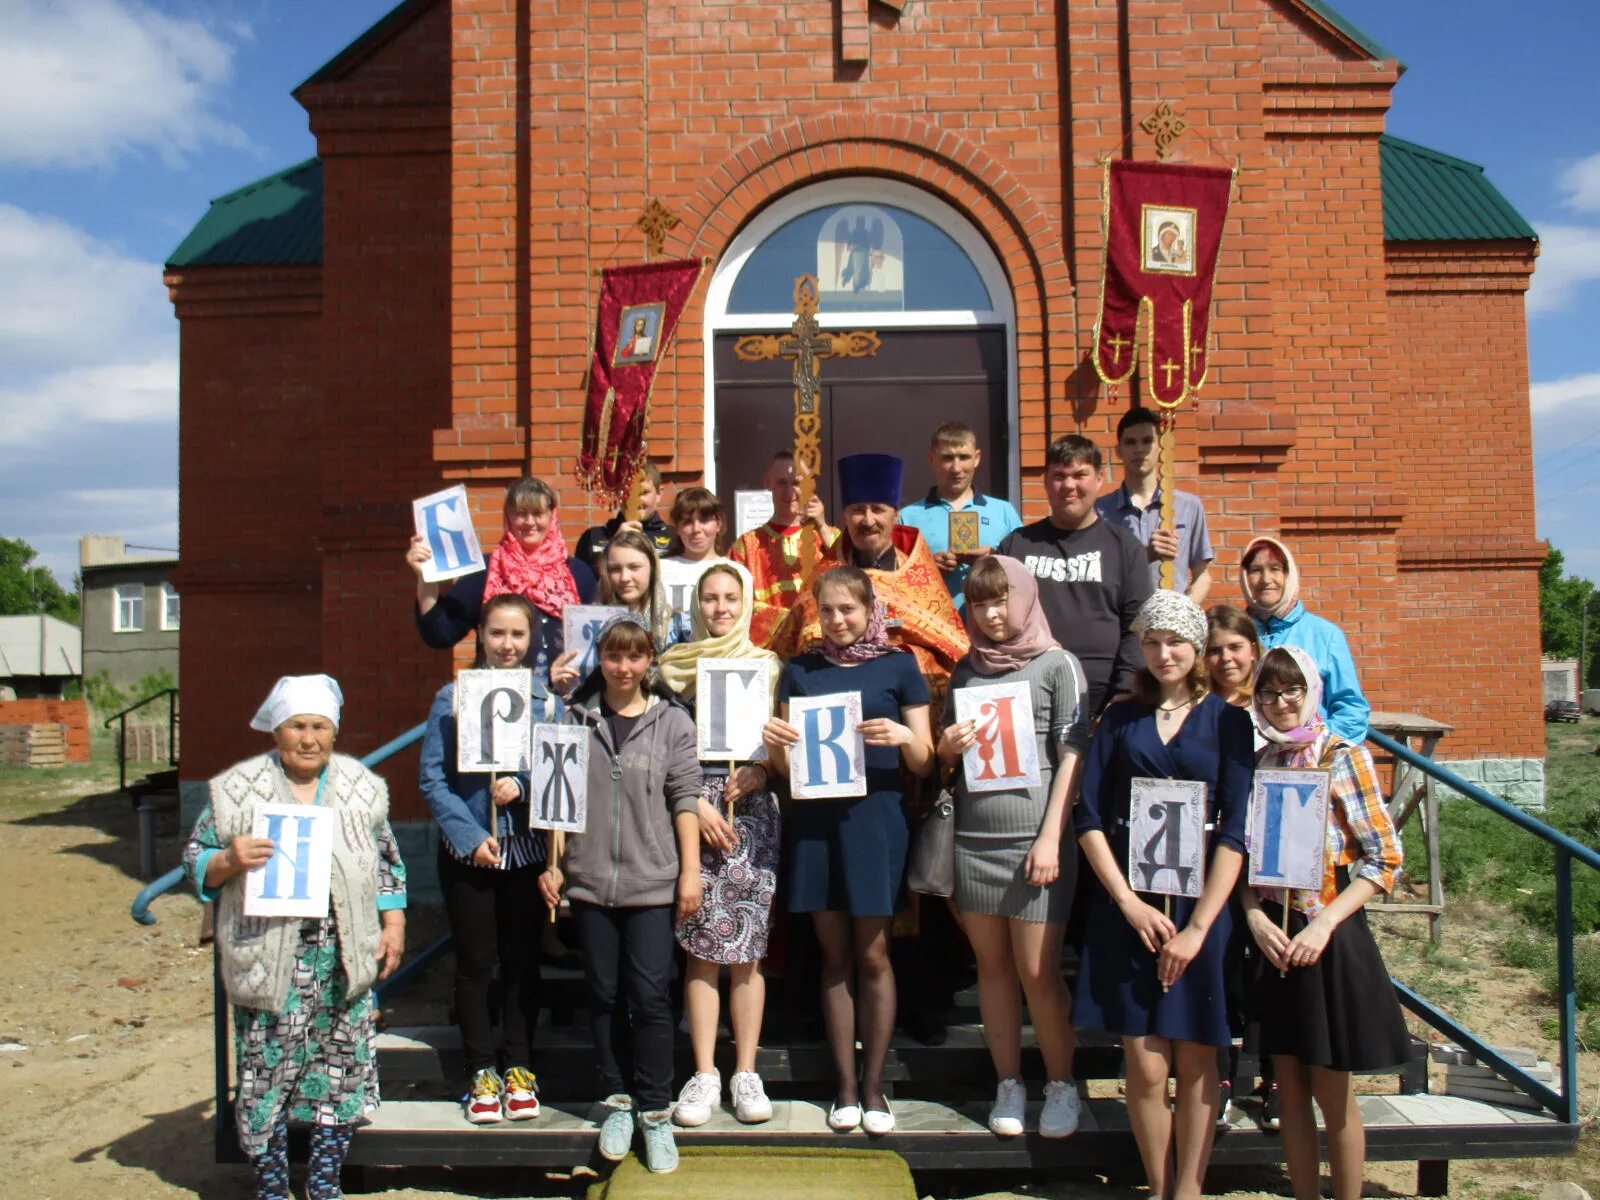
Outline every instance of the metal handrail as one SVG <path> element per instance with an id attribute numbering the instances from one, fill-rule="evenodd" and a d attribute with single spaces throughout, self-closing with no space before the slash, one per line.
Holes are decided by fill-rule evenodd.
<path id="1" fill-rule="evenodd" d="M 175 687 L 163 689 L 127 707 L 103 721 L 103 728 L 109 729 L 113 721 L 120 723 L 117 738 L 117 754 L 119 769 L 119 790 L 126 791 L 126 720 L 128 715 L 164 697 L 172 697 L 169 703 L 167 757 L 169 766 L 177 763 L 175 730 L 177 723 L 179 689 Z"/>
<path id="2" fill-rule="evenodd" d="M 1369 729 L 1367 739 L 1388 753 L 1550 844 L 1555 854 L 1555 906 L 1557 922 L 1557 993 L 1561 1088 L 1558 1092 L 1516 1065 L 1398 980 L 1390 978 L 1400 1003 L 1432 1027 L 1451 1038 L 1502 1077 L 1515 1084 L 1568 1125 L 1578 1120 L 1576 1002 L 1572 897 L 1572 865 L 1575 860 L 1600 872 L 1600 854 L 1511 804 L 1464 779 L 1398 741 Z"/>

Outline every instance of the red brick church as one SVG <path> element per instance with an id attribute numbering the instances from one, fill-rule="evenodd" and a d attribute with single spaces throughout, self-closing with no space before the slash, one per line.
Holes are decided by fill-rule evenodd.
<path id="1" fill-rule="evenodd" d="M 649 450 L 672 486 L 749 487 L 789 434 L 787 366 L 738 362 L 730 351 L 738 334 L 787 327 L 793 277 L 816 270 L 825 230 L 871 212 L 902 247 L 903 277 L 876 291 L 823 293 L 823 326 L 876 329 L 884 343 L 877 357 L 824 363 L 825 459 L 853 450 L 894 450 L 918 465 L 934 423 L 965 416 L 987 442 L 986 488 L 1039 515 L 1042 454 L 1050 439 L 1079 430 L 1109 449 L 1118 412 L 1088 362 L 1101 273 L 1101 159 L 1157 155 L 1146 121 L 1163 104 L 1188 126 L 1171 158 L 1240 168 L 1218 271 L 1210 378 L 1179 426 L 1179 481 L 1205 498 L 1222 576 L 1213 598 L 1236 596 L 1237 555 L 1251 532 L 1279 535 L 1298 552 L 1308 606 L 1344 625 L 1375 709 L 1423 713 L 1454 725 L 1440 758 L 1538 759 L 1543 752 L 1525 296 L 1538 248 L 1534 233 L 1473 164 L 1383 133 L 1401 63 L 1320 0 L 818 0 L 780 5 L 679 0 L 406 0 L 297 88 L 318 155 L 217 199 L 170 260 L 166 279 L 182 325 L 181 492 L 185 778 L 198 781 L 257 746 L 247 720 L 277 674 L 326 669 L 347 692 L 343 746 L 362 753 L 419 721 L 451 662 L 417 640 L 405 553 L 412 497 L 467 480 L 492 543 L 504 486 L 529 471 L 557 485 L 568 543 L 604 513 L 573 483 L 598 267 L 646 257 L 637 218 L 653 198 L 677 216 L 663 253 L 711 260 L 656 382 Z M 418 815 L 410 757 L 391 764 L 401 814 Z M 1492 496 L 1466 462 L 1494 461 Z"/>

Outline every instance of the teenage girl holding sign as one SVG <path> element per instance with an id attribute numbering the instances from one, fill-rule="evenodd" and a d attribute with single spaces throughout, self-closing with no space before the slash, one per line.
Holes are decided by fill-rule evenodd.
<path id="1" fill-rule="evenodd" d="M 1082 1106 L 1071 1076 L 1074 1044 L 1059 956 L 1077 878 L 1077 854 L 1061 852 L 1068 801 L 1089 736 L 1082 706 L 1087 687 L 1078 661 L 1056 643 L 1041 608 L 1035 576 L 1014 558 L 989 555 L 974 562 L 965 584 L 965 612 L 972 650 L 952 675 L 938 755 L 956 779 L 955 901 L 977 961 L 980 1014 L 999 1081 L 988 1127 L 999 1136 L 1022 1135 L 1027 1091 L 1021 1078 L 1021 983 L 1048 1076 L 1038 1130 L 1044 1137 L 1068 1137 L 1078 1126 Z M 1033 725 L 1015 734 L 1036 740 L 1041 779 L 1038 786 L 979 792 L 969 790 L 961 757 L 978 739 L 974 720 L 957 721 L 957 695 L 964 688 L 1019 682 L 1030 685 Z"/>
<path id="2" fill-rule="evenodd" d="M 773 1110 L 755 1066 L 766 996 L 761 961 L 766 955 L 781 839 L 781 819 L 776 797 L 768 787 L 768 764 L 753 761 L 729 771 L 730 764 L 706 764 L 698 812 L 703 842 L 700 852 L 702 908 L 677 924 L 676 937 L 688 956 L 683 1000 L 696 1068 L 674 1105 L 674 1121 L 687 1127 L 704 1124 L 721 1100 L 721 1077 L 713 1061 L 719 1013 L 718 980 L 722 964 L 729 966 L 730 1015 L 735 1047 L 735 1070 L 729 1085 L 736 1117 L 742 1122 L 757 1123 L 770 1119 Z M 666 650 L 661 659 L 661 675 L 685 700 L 695 701 L 700 659 L 746 659 L 767 662 L 771 689 L 776 692 L 780 666 L 778 656 L 750 642 L 752 580 L 746 568 L 724 560 L 705 569 L 698 579 L 691 614 L 694 639 Z"/>
<path id="3" fill-rule="evenodd" d="M 1100 887 L 1093 888 L 1073 1010 L 1074 1025 L 1121 1034 L 1126 1060 L 1128 1114 L 1153 1196 L 1168 1200 L 1200 1197 L 1220 1105 L 1217 1050 L 1230 1042 L 1223 963 L 1231 924 L 1227 904 L 1243 865 L 1253 754 L 1250 718 L 1207 689 L 1203 654 L 1207 637 L 1206 614 L 1185 595 L 1157 590 L 1142 607 L 1133 627 L 1140 635 L 1145 667 L 1136 675 L 1133 697 L 1111 704 L 1094 735 L 1084 769 L 1073 825 Z M 1163 897 L 1139 894 L 1128 882 L 1130 798 L 1136 777 L 1205 783 L 1209 845 L 1200 899 L 1172 898 L 1169 916 Z M 1176 1074 L 1176 1109 L 1168 1108 L 1167 1080 Z"/>
<path id="4" fill-rule="evenodd" d="M 788 721 L 790 699 L 860 692 L 867 795 L 851 799 L 797 800 L 791 810 L 786 872 L 790 913 L 811 913 L 823 958 L 822 989 L 824 1023 L 839 1083 L 827 1122 L 837 1132 L 863 1126 L 870 1135 L 892 1132 L 895 1118 L 882 1088 L 882 1073 L 895 1019 L 896 991 L 889 953 L 890 926 L 900 895 L 910 837 L 903 811 L 902 763 L 914 776 L 926 777 L 935 761 L 928 714 L 929 690 L 913 656 L 889 645 L 884 614 L 865 571 L 839 566 L 824 573 L 814 586 L 823 640 L 820 649 L 795 656 L 784 670 L 778 693 L 779 713 L 766 726 L 764 737 L 776 770 L 790 775 L 790 752 L 800 741 L 800 731 Z M 863 1057 L 858 1087 L 855 1051 L 858 1024 Z"/>
<path id="5" fill-rule="evenodd" d="M 622 607 L 639 618 L 649 632 L 656 653 L 688 638 L 689 618 L 672 610 L 666 591 L 659 560 L 650 537 L 635 530 L 622 530 L 612 538 L 602 556 L 601 604 Z M 576 665 L 582 648 L 569 648 L 553 662 L 550 671 L 551 686 L 564 696 L 580 682 Z"/>
<path id="6" fill-rule="evenodd" d="M 1261 1052 L 1270 1056 L 1278 1085 L 1284 1155 L 1297 1200 L 1320 1197 L 1318 1135 L 1311 1101 L 1323 1113 L 1335 1199 L 1360 1197 L 1366 1146 L 1350 1073 L 1393 1067 L 1406 1059 L 1410 1042 L 1387 972 L 1364 916 L 1364 903 L 1392 887 L 1402 860 L 1402 848 L 1386 809 L 1373 762 L 1365 746 L 1348 743 L 1331 731 L 1320 714 L 1323 676 L 1311 657 L 1298 647 L 1278 647 L 1264 654 L 1255 682 L 1252 710 L 1258 730 L 1267 740 L 1258 767 L 1324 770 L 1330 772 L 1328 818 L 1320 892 L 1291 891 L 1286 933 L 1280 889 L 1240 889 L 1248 927 L 1264 958 L 1252 999 L 1261 1026 Z"/>
<path id="7" fill-rule="evenodd" d="M 531 1040 L 540 1008 L 540 934 L 547 914 L 536 884 L 545 856 L 543 836 L 530 831 L 523 776 L 458 772 L 454 681 L 440 688 L 430 712 L 419 761 L 419 788 L 440 829 L 438 872 L 454 944 L 456 964 L 454 999 L 467 1069 L 466 1119 L 477 1125 L 536 1118 L 540 1110 L 531 1063 Z M 480 611 L 476 669 L 512 669 L 525 666 L 536 631 L 534 607 L 519 594 L 501 594 L 485 602 Z M 541 720 L 557 720 L 560 709 L 535 671 L 531 704 Z M 498 1013 L 491 1012 L 491 991 L 498 964 Z M 498 1046 L 491 1030 L 496 1016 L 501 1027 Z"/>

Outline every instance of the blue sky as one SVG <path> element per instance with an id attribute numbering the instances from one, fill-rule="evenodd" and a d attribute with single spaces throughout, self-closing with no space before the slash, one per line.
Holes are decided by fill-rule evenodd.
<path id="1" fill-rule="evenodd" d="M 0 274 L 0 474 L 0 535 L 26 538 L 65 582 L 71 578 L 80 533 L 116 533 L 144 546 L 176 546 L 177 325 L 161 281 L 160 264 L 215 196 L 315 152 L 292 88 L 393 5 L 384 0 L 0 0 Z M 1592 4 L 1555 0 L 1508 9 L 1500 0 L 1334 0 L 1337 8 L 1407 63 L 1387 125 L 1393 133 L 1485 165 L 1491 179 L 1542 234 L 1542 252 L 1529 304 L 1539 532 L 1565 552 L 1571 568 L 1600 580 L 1600 534 L 1587 514 L 1600 491 L 1600 320 L 1600 76 L 1593 67 Z"/>

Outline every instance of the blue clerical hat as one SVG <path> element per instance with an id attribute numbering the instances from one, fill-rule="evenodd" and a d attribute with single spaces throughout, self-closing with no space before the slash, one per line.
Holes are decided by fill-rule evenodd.
<path id="1" fill-rule="evenodd" d="M 863 503 L 880 503 L 899 508 L 904 468 L 904 462 L 896 456 L 878 453 L 859 453 L 839 458 L 840 508 Z"/>

